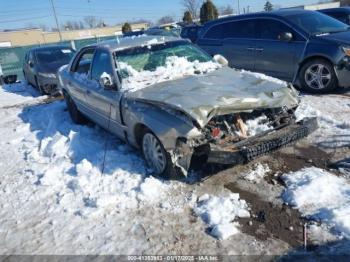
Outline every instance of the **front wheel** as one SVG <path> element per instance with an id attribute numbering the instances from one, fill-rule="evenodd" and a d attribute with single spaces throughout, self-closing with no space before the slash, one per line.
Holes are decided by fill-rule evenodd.
<path id="1" fill-rule="evenodd" d="M 84 124 L 86 123 L 86 119 L 80 112 L 72 99 L 68 94 L 64 93 L 64 96 L 66 103 L 70 116 L 74 123 L 79 124 Z"/>
<path id="2" fill-rule="evenodd" d="M 338 87 L 338 81 L 333 65 L 329 62 L 323 59 L 315 59 L 304 64 L 300 71 L 299 78 L 302 88 L 311 93 L 324 93 L 332 91 Z"/>
<path id="3" fill-rule="evenodd" d="M 142 139 L 142 151 L 148 167 L 152 169 L 153 173 L 157 176 L 167 179 L 174 179 L 178 178 L 179 173 L 177 169 L 172 162 L 170 154 L 166 151 L 160 141 L 151 131 L 148 130 L 144 132 Z"/>

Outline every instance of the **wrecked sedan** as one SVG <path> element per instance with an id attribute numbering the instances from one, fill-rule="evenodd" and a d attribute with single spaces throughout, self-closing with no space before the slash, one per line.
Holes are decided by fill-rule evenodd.
<path id="1" fill-rule="evenodd" d="M 102 43 L 81 49 L 69 65 L 59 70 L 60 85 L 71 117 L 77 123 L 82 123 L 87 118 L 113 133 L 123 140 L 142 151 L 147 164 L 154 174 L 169 177 L 181 173 L 186 175 L 192 159 L 222 164 L 241 164 L 306 136 L 316 128 L 316 119 L 305 119 L 296 123 L 294 112 L 298 105 L 298 96 L 295 90 L 284 82 L 261 75 L 227 68 L 227 60 L 220 56 L 211 57 L 188 41 L 170 37 L 156 37 L 143 36 L 134 38 L 127 38 Z"/>

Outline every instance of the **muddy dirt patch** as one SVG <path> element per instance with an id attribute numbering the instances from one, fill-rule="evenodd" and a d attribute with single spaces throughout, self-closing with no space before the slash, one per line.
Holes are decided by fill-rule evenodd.
<path id="1" fill-rule="evenodd" d="M 286 205 L 279 206 L 271 202 L 267 202 L 262 200 L 256 195 L 241 189 L 235 183 L 231 183 L 224 186 L 231 191 L 239 194 L 241 198 L 245 200 L 250 204 L 251 214 L 251 218 L 239 218 L 238 220 L 241 226 L 242 232 L 253 236 L 260 240 L 265 240 L 269 238 L 277 238 L 287 243 L 293 247 L 298 247 L 303 245 L 303 226 L 306 222 L 306 220 L 302 218 L 300 213 L 296 210 Z"/>

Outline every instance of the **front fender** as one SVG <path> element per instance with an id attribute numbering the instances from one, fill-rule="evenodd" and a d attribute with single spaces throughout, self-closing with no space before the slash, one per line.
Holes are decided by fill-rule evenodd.
<path id="1" fill-rule="evenodd" d="M 177 112 L 163 106 L 159 106 L 149 103 L 141 102 L 133 100 L 135 101 L 126 101 L 122 107 L 123 109 L 123 116 L 126 127 L 128 125 L 127 131 L 128 141 L 135 146 L 139 148 L 138 142 L 138 138 L 135 130 L 141 125 L 145 126 L 153 132 L 163 144 L 164 148 L 168 151 L 175 149 L 178 138 L 187 138 L 192 137 L 200 133 L 194 125 L 192 120 L 186 116 L 181 114 L 181 112 Z"/>

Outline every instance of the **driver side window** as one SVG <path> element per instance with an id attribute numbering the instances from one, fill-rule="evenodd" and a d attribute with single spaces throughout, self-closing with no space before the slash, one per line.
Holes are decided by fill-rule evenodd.
<path id="1" fill-rule="evenodd" d="M 288 32 L 293 34 L 293 39 L 296 40 L 301 40 L 299 34 L 296 33 L 292 28 L 281 22 L 276 20 L 268 19 L 259 19 L 259 24 L 258 37 L 261 39 L 274 40 L 278 40 L 278 36 L 282 33 Z"/>
<path id="2" fill-rule="evenodd" d="M 91 75 L 91 79 L 96 80 L 94 81 L 99 82 L 101 77 L 104 74 L 108 74 L 112 80 L 113 78 L 113 67 L 111 61 L 110 53 L 106 51 L 102 50 L 97 50 L 94 57 L 92 67 Z"/>

